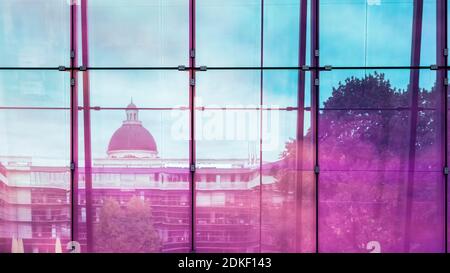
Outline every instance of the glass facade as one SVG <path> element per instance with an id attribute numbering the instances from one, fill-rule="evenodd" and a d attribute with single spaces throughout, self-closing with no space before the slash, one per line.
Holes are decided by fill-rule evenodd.
<path id="1" fill-rule="evenodd" d="M 450 11 L 447 0 L 229 0 L 6 0 L 0 2 L 0 252 L 291 252 L 295 253 L 448 252 L 448 162 L 449 158 L 448 25 L 447 15 Z"/>

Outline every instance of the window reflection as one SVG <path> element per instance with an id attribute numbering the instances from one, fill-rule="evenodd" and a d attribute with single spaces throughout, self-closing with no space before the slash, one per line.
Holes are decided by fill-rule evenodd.
<path id="1" fill-rule="evenodd" d="M 0 3 L 0 130 L 0 252 L 64 252 L 68 241 L 77 237 L 83 252 L 362 252 L 444 252 L 445 178 L 443 174 L 445 134 L 444 68 L 416 70 L 417 65 L 444 64 L 442 37 L 444 18 L 439 1 L 321 0 L 318 14 L 313 13 L 315 1 L 289 0 L 244 1 L 180 0 L 84 1 L 88 19 L 85 26 L 70 16 L 71 8 L 79 14 L 80 6 L 57 0 L 8 0 Z M 90 63 L 86 71 L 56 68 L 70 63 L 71 45 L 77 49 L 78 58 Z M 302 71 L 294 68 L 309 64 L 312 58 L 319 58 L 322 65 L 331 65 L 334 69 Z M 195 70 L 176 67 L 190 62 L 208 69 Z M 310 48 L 317 35 L 320 41 L 319 51 Z M 68 75 L 78 76 L 78 84 L 72 85 Z M 321 22 L 317 33 L 314 20 L 317 15 Z M 405 66 L 411 69 L 387 69 L 388 66 Z M 71 36 L 82 41 L 71 44 Z M 368 66 L 385 67 L 373 71 Z M 259 66 L 279 67 L 261 70 Z"/>

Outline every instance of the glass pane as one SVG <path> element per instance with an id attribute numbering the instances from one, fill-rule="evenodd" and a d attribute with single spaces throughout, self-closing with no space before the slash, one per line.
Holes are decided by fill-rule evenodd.
<path id="1" fill-rule="evenodd" d="M 261 39 L 260 35 L 261 25 L 261 0 L 250 0 L 246 1 L 234 0 L 225 1 L 215 0 L 196 0 L 196 33 L 197 59 L 196 61 L 198 65 L 215 66 L 259 66 L 261 57 L 260 55 Z"/>
<path id="2" fill-rule="evenodd" d="M 447 130 L 449 130 L 450 130 L 450 118 L 449 120 L 450 114 L 450 105 L 447 105 L 447 113 L 446 111 L 447 117 Z M 446 191 L 447 197 L 447 208 L 449 208 L 450 206 L 450 191 L 447 187 L 447 193 Z M 447 145 L 450 145 L 450 133 L 447 131 Z M 449 160 L 450 158 L 450 146 L 447 146 L 447 152 L 448 152 L 447 156 L 447 160 Z M 449 224 L 450 222 L 450 217 L 449 219 L 450 213 L 448 210 L 447 212 L 447 224 Z M 447 235 L 450 235 L 450 228 L 448 225 L 447 228 Z M 447 92 L 448 96 L 447 99 L 449 99 L 450 97 L 450 95 L 448 87 L 447 88 Z M 447 237 L 447 243 L 450 243 L 450 237 Z M 448 70 L 447 73 L 449 73 Z"/>
<path id="3" fill-rule="evenodd" d="M 196 110 L 196 162 L 197 168 L 196 175 L 196 192 L 195 247 L 198 252 L 259 252 L 260 186 L 259 142 L 259 110 L 208 110 L 202 111 Z"/>
<path id="4" fill-rule="evenodd" d="M 320 4 L 320 61 L 322 65 L 345 66 L 410 66 L 411 57 L 413 18 L 413 10 L 415 1 L 406 0 L 392 1 L 382 1 L 350 0 L 345 2 L 336 0 L 322 0 Z M 436 63 L 436 0 L 425 0 L 423 6 L 421 65 L 429 66 Z"/>
<path id="5" fill-rule="evenodd" d="M 188 252 L 191 248 L 190 230 L 191 216 L 189 156 L 189 110 L 142 110 L 141 106 L 147 99 L 145 95 L 139 96 L 130 103 L 129 94 L 124 93 L 122 103 L 119 94 L 114 101 L 97 96 L 97 102 L 114 103 L 115 107 L 121 103 L 122 110 L 111 110 L 91 111 L 92 179 L 91 199 L 92 211 L 87 210 L 86 180 L 87 174 L 84 167 L 80 168 L 79 181 L 80 185 L 79 226 L 81 242 L 86 252 L 87 237 L 86 222 L 92 219 L 93 235 L 92 252 Z M 80 145 L 84 145 L 86 141 L 83 134 Z M 122 75 L 124 81 L 134 82 Z M 94 80 L 91 91 L 95 90 Z"/>
<path id="6" fill-rule="evenodd" d="M 160 108 L 189 107 L 189 76 L 187 72 L 173 71 L 123 70 L 90 70 L 91 102 L 91 106 L 118 108 L 124 108 L 132 101 L 139 108 Z"/>
<path id="7" fill-rule="evenodd" d="M 262 181 L 262 252 L 315 252 L 315 182 L 313 170 L 313 156 L 314 148 L 309 126 L 311 116 L 309 112 L 267 110 L 263 112 Z M 303 129 L 303 137 L 296 140 L 297 126 Z M 297 124 L 297 120 L 302 121 Z"/>
<path id="8" fill-rule="evenodd" d="M 45 70 L 2 70 L 0 73 L 0 107 L 70 107 L 70 87 L 69 74 L 64 72 Z"/>
<path id="9" fill-rule="evenodd" d="M 88 1 L 89 39 L 90 66 L 112 66 L 117 67 L 150 66 L 175 66 L 188 64 L 189 48 L 189 1 L 179 0 L 134 0 L 130 1 L 118 0 L 97 0 L 95 1 Z"/>
<path id="10" fill-rule="evenodd" d="M 408 172 L 400 171 L 322 171 L 320 177 L 319 230 L 320 252 L 379 252 L 444 252 L 443 225 L 443 203 L 439 189 L 443 183 L 441 172 L 417 172 L 413 174 L 412 196 L 407 194 L 406 190 L 409 185 Z M 406 204 L 410 205 L 409 214 Z"/>
<path id="11" fill-rule="evenodd" d="M 65 245 L 70 239 L 71 220 L 70 215 L 70 126 L 70 112 L 66 110 L 25 110 L 1 109 L 0 114 L 0 175 L 0 252 L 54 252 L 58 250 L 58 246 Z"/>
<path id="12" fill-rule="evenodd" d="M 263 135 L 262 156 L 262 228 L 262 252 L 315 252 L 315 203 L 313 163 L 313 157 L 314 149 L 311 128 L 310 89 L 310 72 L 302 73 L 292 70 L 268 70 L 263 73 L 264 90 L 263 95 L 264 109 L 262 113 Z M 301 137 L 297 140 L 297 129 Z M 299 109 L 297 107 L 299 103 L 304 107 Z M 303 85 L 299 83 L 299 79 L 303 81 Z M 298 102 L 299 98 L 303 101 Z"/>
<path id="13" fill-rule="evenodd" d="M 199 65 L 232 67 L 261 66 L 261 15 L 261 1 L 256 0 L 244 1 L 235 0 L 226 2 L 214 0 L 199 0 L 196 5 L 197 15 L 197 61 Z M 264 60 L 264 66 L 298 66 L 299 57 L 300 7 L 301 0 L 269 0 L 264 2 L 263 26 Z M 309 23 L 305 25 L 306 30 L 300 35 L 305 35 L 307 43 L 305 52 L 309 52 Z M 309 54 L 306 54 L 307 64 L 309 61 Z M 280 16 L 284 20 L 279 20 Z"/>
<path id="14" fill-rule="evenodd" d="M 234 70 L 222 71 L 210 70 L 205 73 L 200 72 L 196 74 L 197 79 L 196 98 L 196 106 L 200 107 L 202 106 L 210 108 L 225 107 L 235 108 L 236 107 L 253 108 L 257 107 L 260 102 L 261 91 L 260 84 L 261 72 L 257 70 Z"/>
<path id="15" fill-rule="evenodd" d="M 442 172 L 440 132 L 441 124 L 437 115 L 441 103 L 435 87 L 436 73 L 429 70 L 420 70 L 419 90 L 408 89 L 410 70 L 371 71 L 357 70 L 325 72 L 321 74 L 321 108 L 319 126 L 320 194 L 319 207 L 319 236 L 321 252 L 368 252 L 372 251 L 391 252 L 442 252 L 444 248 L 442 231 L 443 225 L 443 212 L 442 191 L 443 177 Z M 414 102 L 412 93 L 418 91 L 418 100 Z M 416 109 L 412 105 L 419 105 Z"/>
<path id="16" fill-rule="evenodd" d="M 260 112 L 257 108 L 260 101 L 260 71 L 209 71 L 205 73 L 198 73 L 195 121 L 196 164 L 197 168 L 195 175 L 196 186 L 195 197 L 196 202 L 195 227 L 195 247 L 198 252 L 260 252 L 260 185 L 261 181 L 260 172 Z"/>
<path id="17" fill-rule="evenodd" d="M 265 0 L 264 5 L 264 66 L 299 66 L 299 41 L 300 35 L 305 36 L 307 46 L 304 53 L 307 59 L 305 64 L 309 64 L 309 45 L 310 38 L 309 31 L 310 27 L 309 22 L 309 5 L 307 5 L 306 10 L 308 15 L 305 27 L 306 31 L 300 34 L 300 5 L 303 0 Z"/>
<path id="18" fill-rule="evenodd" d="M 177 164 L 187 167 L 189 160 L 188 128 L 189 110 L 141 110 L 128 107 L 124 110 L 115 110 L 91 111 L 92 149 L 93 158 L 104 158 L 105 154 L 109 154 L 112 158 L 120 158 L 125 156 L 127 158 L 139 157 L 136 155 L 126 155 L 121 153 L 122 150 L 127 150 L 125 146 L 129 148 L 138 148 L 142 149 L 142 158 L 153 158 L 153 156 L 160 161 L 166 159 L 176 159 Z M 164 165 L 170 165 L 166 161 Z M 133 103 L 139 105 L 137 101 Z M 128 104 L 127 100 L 124 104 Z"/>
<path id="19" fill-rule="evenodd" d="M 62 65 L 68 66 L 69 62 L 70 40 L 70 10 L 69 1 L 55 0 L 5 0 L 0 2 L 0 66 L 23 67 L 38 67 L 42 66 L 55 67 Z"/>
<path id="20" fill-rule="evenodd" d="M 310 78 L 311 78 L 310 72 L 306 72 L 302 73 L 296 70 L 265 70 L 263 74 L 263 105 L 272 108 L 293 108 L 297 107 L 298 97 L 298 89 L 300 88 L 299 79 L 303 81 L 304 86 L 303 97 L 303 106 L 309 108 L 311 104 L 310 88 L 311 84 Z M 256 86 L 252 88 L 256 90 Z"/>

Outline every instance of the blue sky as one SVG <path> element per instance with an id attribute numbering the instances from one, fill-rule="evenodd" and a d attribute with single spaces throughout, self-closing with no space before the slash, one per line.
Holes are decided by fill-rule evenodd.
<path id="1" fill-rule="evenodd" d="M 189 33 L 188 0 L 89 0 L 90 66 L 168 66 L 187 65 Z M 412 21 L 412 0 L 321 0 L 320 39 L 321 64 L 339 66 L 409 65 Z M 0 66 L 51 66 L 68 65 L 69 43 L 69 8 L 66 0 L 6 0 L 0 2 Z M 260 15 L 261 11 L 260 0 L 197 0 L 197 65 L 216 66 L 260 66 Z M 188 80 L 186 72 L 172 71 L 92 71 L 91 76 L 91 101 L 93 106 L 110 107 L 125 107 L 132 96 L 138 107 L 172 107 L 188 104 Z M 32 111 L 0 110 L 0 123 L 7 124 L 0 129 L 0 155 L 29 155 L 47 162 L 46 156 L 56 160 L 68 159 L 69 111 Z M 0 106 L 26 106 L 69 107 L 69 75 L 56 71 L 0 71 Z M 297 66 L 298 44 L 299 0 L 264 0 L 264 66 Z M 199 71 L 197 81 L 197 98 L 203 106 L 257 106 L 260 100 L 260 71 Z M 141 118 L 146 126 L 154 135 L 162 157 L 187 157 L 186 141 L 173 136 L 173 126 L 184 115 L 167 111 L 141 111 Z M 265 71 L 263 103 L 275 107 L 296 106 L 297 76 L 296 71 Z M 244 157 L 259 147 L 252 134 L 251 140 L 218 140 L 214 137 L 199 141 L 197 150 L 200 158 Z M 264 125 L 268 130 L 264 160 L 276 160 L 286 140 L 295 136 L 295 112 L 282 112 L 269 124 Z M 110 137 L 124 118 L 123 110 L 93 112 L 92 116 L 94 157 L 103 157 Z M 425 0 L 424 5 L 421 65 L 435 64 L 436 37 L 435 32 L 435 0 Z M 374 71 L 356 70 L 335 71 L 321 74 L 321 103 L 330 96 L 332 87 L 351 76 L 361 77 Z M 409 79 L 409 70 L 382 71 L 395 87 L 405 89 Z M 430 89 L 435 80 L 435 72 L 423 71 L 420 82 L 421 87 Z M 227 119 L 219 114 L 211 113 L 201 118 L 205 123 Z M 218 129 L 211 126 L 203 129 L 214 135 Z M 305 105 L 309 105 L 309 88 L 307 87 Z M 259 119 L 255 128 L 259 131 Z"/>

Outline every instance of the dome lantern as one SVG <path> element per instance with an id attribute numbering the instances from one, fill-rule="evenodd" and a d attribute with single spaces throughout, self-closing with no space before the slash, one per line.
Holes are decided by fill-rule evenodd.
<path id="1" fill-rule="evenodd" d="M 133 99 L 131 97 L 131 101 L 129 105 L 127 106 L 126 111 L 127 120 L 125 121 L 128 123 L 139 122 L 138 115 L 138 111 L 137 106 L 133 103 Z"/>
<path id="2" fill-rule="evenodd" d="M 127 107 L 125 111 L 126 113 L 126 120 L 124 120 L 122 126 L 115 131 L 110 140 L 107 152 L 109 158 L 157 158 L 157 150 L 156 143 L 152 135 L 146 128 L 142 126 L 142 122 L 139 120 L 138 113 L 139 112 L 137 107 L 131 99 L 131 103 Z"/>

